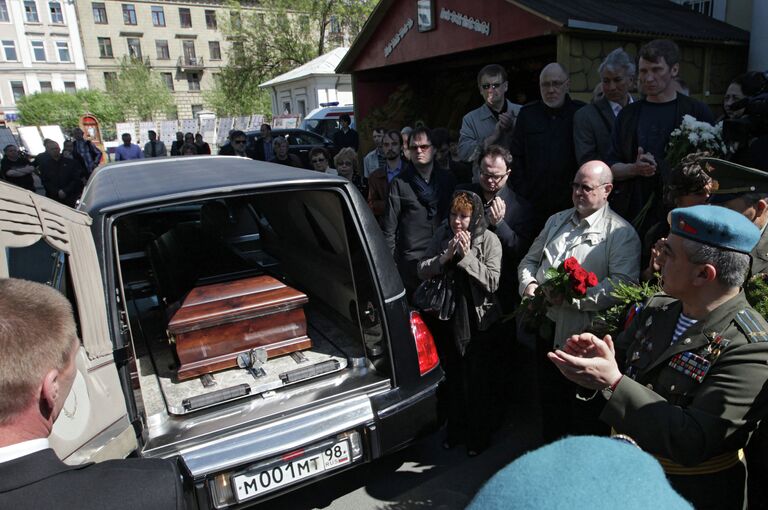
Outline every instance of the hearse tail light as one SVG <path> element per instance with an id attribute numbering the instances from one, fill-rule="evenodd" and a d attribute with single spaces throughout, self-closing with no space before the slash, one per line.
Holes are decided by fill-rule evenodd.
<path id="1" fill-rule="evenodd" d="M 439 359 L 434 340 L 432 335 L 421 316 L 418 312 L 410 311 L 410 319 L 411 331 L 416 343 L 420 375 L 423 375 L 429 372 L 439 364 Z"/>

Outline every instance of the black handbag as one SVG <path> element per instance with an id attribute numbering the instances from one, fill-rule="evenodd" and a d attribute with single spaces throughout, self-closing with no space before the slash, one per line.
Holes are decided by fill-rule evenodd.
<path id="1" fill-rule="evenodd" d="M 454 312 L 455 306 L 453 279 L 447 272 L 422 282 L 416 289 L 413 295 L 413 303 L 415 307 L 424 312 L 435 315 L 441 320 L 449 320 L 452 316 Z"/>

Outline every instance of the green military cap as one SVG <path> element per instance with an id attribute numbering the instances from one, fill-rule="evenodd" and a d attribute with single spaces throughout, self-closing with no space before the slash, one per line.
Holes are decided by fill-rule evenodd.
<path id="1" fill-rule="evenodd" d="M 713 204 L 720 204 L 748 193 L 756 192 L 763 193 L 768 193 L 768 173 L 760 170 L 717 158 L 702 158 L 705 170 L 712 180 L 709 202 Z"/>
<path id="2" fill-rule="evenodd" d="M 699 205 L 690 207 L 678 208 L 671 211 L 670 216 L 670 233 L 708 245 L 738 252 L 749 254 L 760 239 L 760 230 L 742 214 L 723 207 L 707 205 Z"/>

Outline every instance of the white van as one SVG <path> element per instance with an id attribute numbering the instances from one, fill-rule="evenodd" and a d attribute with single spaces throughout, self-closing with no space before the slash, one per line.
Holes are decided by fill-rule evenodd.
<path id="1" fill-rule="evenodd" d="M 327 138 L 332 139 L 335 132 L 340 129 L 339 117 L 343 114 L 348 114 L 351 119 L 351 127 L 355 129 L 355 123 L 354 108 L 352 104 L 342 106 L 325 104 L 322 106 L 311 111 L 302 122 L 301 129 L 317 133 Z"/>

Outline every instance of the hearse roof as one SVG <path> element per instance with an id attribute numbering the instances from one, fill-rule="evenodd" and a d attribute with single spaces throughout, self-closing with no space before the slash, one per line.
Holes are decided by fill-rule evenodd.
<path id="1" fill-rule="evenodd" d="M 187 156 L 136 160 L 111 164 L 101 167 L 94 173 L 84 191 L 80 209 L 92 215 L 105 212 L 181 198 L 187 198 L 238 190 L 285 184 L 322 183 L 347 183 L 346 178 L 233 156 Z"/>

